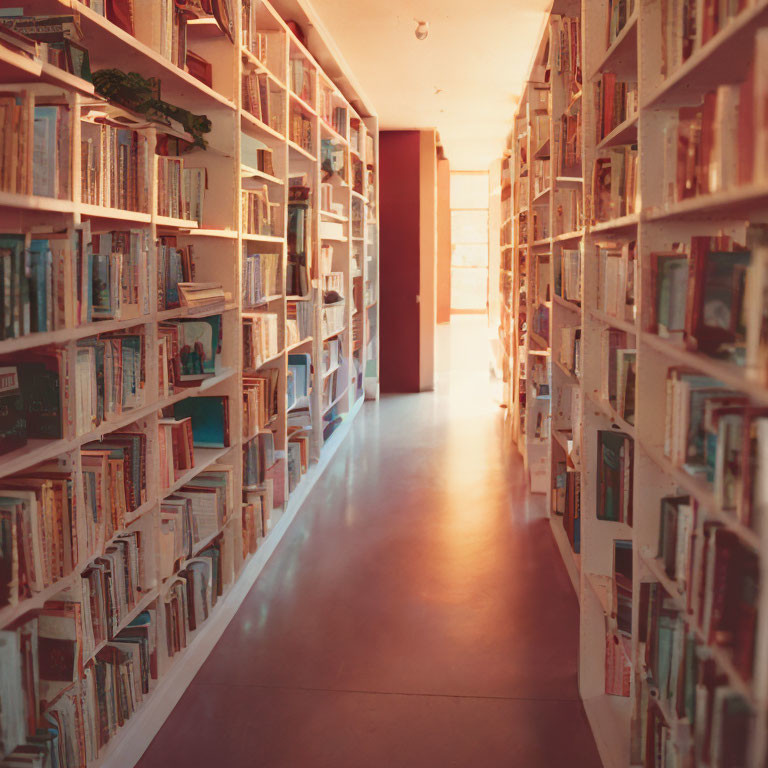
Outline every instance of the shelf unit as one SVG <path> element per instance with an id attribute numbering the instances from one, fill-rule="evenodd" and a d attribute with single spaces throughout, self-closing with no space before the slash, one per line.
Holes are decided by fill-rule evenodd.
<path id="1" fill-rule="evenodd" d="M 696 0 L 675 4 L 666 0 L 575 2 L 555 1 L 540 39 L 501 163 L 502 210 L 505 183 L 514 202 L 501 218 L 500 333 L 504 349 L 505 398 L 511 430 L 526 463 L 532 489 L 545 492 L 552 530 L 580 604 L 579 689 L 605 767 L 664 765 L 690 766 L 720 764 L 697 756 L 706 717 L 697 703 L 698 722 L 692 722 L 664 695 L 646 661 L 650 640 L 639 633 L 645 589 L 657 589 L 669 602 L 702 664 L 709 664 L 718 683 L 749 716 L 749 733 L 728 741 L 727 750 L 746 749 L 738 764 L 762 768 L 768 758 L 768 568 L 764 567 L 768 528 L 762 520 L 752 527 L 723 507 L 713 483 L 665 455 L 665 431 L 673 417 L 664 410 L 669 371 L 680 366 L 715 380 L 757 409 L 768 405 L 766 377 L 658 334 L 654 325 L 655 307 L 653 254 L 666 252 L 698 235 L 728 235 L 743 245 L 747 224 L 766 224 L 767 176 L 757 157 L 747 179 L 732 178 L 707 192 L 678 199 L 668 191 L 675 184 L 678 109 L 700 105 L 705 95 L 723 86 L 738 89 L 747 79 L 752 60 L 765 69 L 768 5 L 764 0 L 748 2 L 719 22 L 713 3 Z M 669 577 L 659 554 L 662 498 L 686 496 L 695 512 L 691 541 L 703 542 L 712 526 L 733 536 L 744 552 L 758 555 L 759 567 L 754 586 L 754 658 L 750 677 L 724 641 L 715 642 L 703 628 L 697 601 L 712 597 L 701 577 L 702 560 L 693 560 L 693 578 L 680 583 Z M 531 324 L 537 293 L 535 260 L 550 255 L 549 354 L 551 358 L 551 420 L 546 487 L 539 485 L 529 434 L 532 416 L 529 360 L 543 352 Z M 607 694 L 607 639 L 614 630 L 610 594 L 614 587 L 614 545 L 615 541 L 632 542 L 632 633 L 629 657 L 629 696 Z M 597 518 L 600 432 L 625 434 L 632 449 L 632 525 Z M 612 217 L 598 219 L 593 176 L 595 161 L 623 147 L 637 147 L 637 201 Z M 634 414 L 626 417 L 604 395 L 608 381 L 606 345 L 611 334 L 624 334 L 618 348 L 636 350 Z M 562 151 L 564 119 L 580 103 L 581 117 L 580 167 L 560 172 L 553 166 L 534 188 L 535 161 Z M 605 308 L 600 248 L 624 253 L 634 279 L 619 313 Z M 599 87 L 605 73 L 636 88 L 636 106 L 607 131 L 600 131 Z M 561 16 L 580 21 L 582 90 L 575 94 L 564 78 Z M 558 193 L 577 187 L 584 219 L 578 227 L 559 228 Z M 764 98 L 765 74 L 753 91 L 741 91 L 742 110 L 764 116 L 757 99 Z M 689 29 L 688 52 L 681 55 L 683 28 L 661 26 L 681 22 L 675 13 L 690 13 L 700 24 Z M 563 509 L 565 492 L 578 482 L 579 492 L 570 516 L 578 521 L 578 536 Z M 751 139 L 739 133 L 738 144 L 763 143 L 765 128 L 756 121 Z M 541 114 L 549 118 L 549 140 L 533 136 Z M 550 230 L 534 233 L 529 211 L 538 211 Z M 664 764 L 653 752 L 654 737 L 666 751 Z M 575 270 L 575 286 L 565 279 L 565 261 Z M 513 254 L 505 266 L 503 249 L 511 243 Z M 520 200 L 516 185 L 527 188 Z"/>
<path id="2" fill-rule="evenodd" d="M 135 763 L 224 629 L 298 509 L 347 432 L 364 399 L 378 399 L 378 123 L 365 97 L 354 85 L 312 9 L 305 3 L 253 0 L 249 4 L 256 30 L 271 37 L 270 64 L 290 74 L 292 57 L 301 57 L 311 83 L 312 100 L 306 102 L 293 92 L 290 77 L 279 77 L 246 46 L 244 3 L 233 1 L 234 43 L 210 17 L 187 23 L 188 48 L 212 64 L 212 86 L 206 85 L 153 48 L 148 36 L 159 23 L 162 3 L 142 4 L 143 17 L 132 35 L 79 0 L 31 0 L 23 5 L 26 15 L 76 14 L 93 70 L 117 66 L 161 81 L 162 99 L 211 119 L 208 147 L 185 155 L 185 163 L 206 169 L 206 192 L 202 223 L 157 214 L 158 160 L 149 164 L 147 182 L 151 195 L 146 212 L 86 204 L 81 198 L 81 118 L 88 110 L 109 108 L 90 83 L 0 44 L 0 91 L 24 91 L 69 107 L 72 187 L 70 200 L 0 192 L 0 232 L 71 232 L 88 223 L 94 233 L 131 229 L 147 237 L 145 308 L 136 318 L 75 323 L 72 292 L 65 294 L 66 320 L 63 328 L 0 341 L 2 365 L 13 364 L 14 356 L 43 348 L 60 350 L 63 357 L 74 362 L 79 341 L 108 332 L 133 329 L 143 334 L 146 352 L 145 381 L 141 404 L 78 435 L 71 420 L 80 382 L 75 377 L 66 388 L 63 439 L 29 440 L 24 447 L 0 456 L 0 489 L 13 477 L 50 461 L 70 473 L 77 511 L 83 509 L 85 492 L 80 448 L 128 427 L 146 437 L 146 501 L 128 515 L 124 531 L 141 531 L 142 580 L 138 597 L 113 634 L 146 610 L 153 616 L 150 631 L 157 651 L 157 669 L 143 702 L 98 751 L 88 754 L 88 766 L 126 766 Z M 222 590 L 208 618 L 187 635 L 186 646 L 174 655 L 168 654 L 164 604 L 187 559 L 176 563 L 173 575 L 162 575 L 160 562 L 161 502 L 207 470 L 227 467 L 231 483 L 223 525 L 192 545 L 192 556 L 215 542 L 220 549 Z M 195 448 L 193 466 L 177 474 L 169 487 L 161 488 L 159 421 L 174 404 L 198 395 L 227 397 L 229 404 L 229 441 L 223 448 Z M 244 306 L 242 270 L 246 254 L 277 253 L 282 286 L 287 275 L 290 178 L 302 173 L 310 190 L 307 263 L 310 282 L 305 296 L 288 296 L 285 291 L 261 298 L 256 307 Z M 214 374 L 193 386 L 163 394 L 156 359 L 160 322 L 221 315 L 221 343 Z M 260 367 L 278 369 L 277 418 L 253 435 L 243 435 L 243 353 L 242 312 L 276 312 L 280 350 Z M 195 280 L 221 283 L 230 300 L 206 309 L 161 309 L 158 298 L 158 240 L 174 236 L 179 246 L 194 247 Z M 269 433 L 273 435 L 275 502 L 257 549 L 249 552 L 244 540 L 243 446 Z M 311 422 L 303 431 L 310 436 L 310 457 L 296 487 L 289 486 L 290 415 L 287 400 L 288 355 L 295 350 L 311 355 Z M 323 375 L 324 319 L 320 249 L 325 240 L 320 221 L 331 219 L 343 227 L 344 235 L 333 240 L 332 271 L 343 273 L 344 316 L 335 332 L 343 362 Z M 82 544 L 72 572 L 15 603 L 0 608 L 0 631 L 8 629 L 50 600 L 82 601 L 82 570 L 103 554 L 105 545 L 89 551 Z M 247 72 L 263 72 L 283 99 L 273 127 L 245 110 L 241 82 Z M 279 210 L 272 235 L 246 233 L 241 191 L 265 188 Z M 344 153 L 343 169 L 332 178 L 334 211 L 329 217 L 320 210 L 321 183 L 328 180 L 322 162 L 321 139 L 330 139 Z M 311 307 L 311 334 L 292 346 L 285 343 L 289 303 L 301 301 Z M 267 173 L 240 161 L 244 136 L 271 150 L 274 173 Z M 293 107 L 305 113 L 316 151 L 309 152 L 287 137 Z M 186 134 L 158 125 L 138 128 L 153 153 L 160 134 L 189 139 Z M 331 101 L 337 123 L 329 125 L 315 100 L 322 91 Z M 283 20 L 290 17 L 309 32 L 308 49 Z M 331 406 L 325 407 L 322 393 L 330 377 L 338 382 Z M 77 517 L 78 540 L 85 542 L 85 522 Z M 94 655 L 110 644 L 107 639 L 84 660 L 87 669 Z M 361 172 L 353 179 L 353 161 Z M 85 684 L 77 679 L 69 692 Z"/>

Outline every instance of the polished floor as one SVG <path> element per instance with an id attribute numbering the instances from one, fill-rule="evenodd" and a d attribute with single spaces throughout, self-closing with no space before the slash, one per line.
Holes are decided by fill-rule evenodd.
<path id="1" fill-rule="evenodd" d="M 444 364 L 435 393 L 388 397 L 366 407 L 212 653 L 138 765 L 142 768 L 212 768 L 447 768 L 599 768 L 600 760 L 576 691 L 577 601 L 539 505 L 527 496 L 521 462 L 503 437 L 503 415 L 488 377 L 485 330 L 478 318 L 459 316 L 441 331 L 439 360 Z"/>

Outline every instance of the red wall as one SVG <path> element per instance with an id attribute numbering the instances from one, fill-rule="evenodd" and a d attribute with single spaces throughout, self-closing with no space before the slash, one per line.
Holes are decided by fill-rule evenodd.
<path id="1" fill-rule="evenodd" d="M 381 367 L 380 378 L 381 392 L 418 392 L 420 383 L 419 370 L 419 342 L 420 324 L 419 305 L 416 299 L 420 289 L 420 133 L 416 131 L 381 131 L 379 135 L 380 169 L 380 320 Z"/>

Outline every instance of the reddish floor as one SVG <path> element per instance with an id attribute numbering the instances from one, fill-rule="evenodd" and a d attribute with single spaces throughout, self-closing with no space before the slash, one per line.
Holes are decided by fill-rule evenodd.
<path id="1" fill-rule="evenodd" d="M 182 765 L 188 768 L 424 768 L 453 766 L 479 768 L 599 768 L 600 762 L 576 689 L 576 658 L 578 638 L 577 601 L 545 520 L 528 499 L 520 460 L 503 439 L 502 412 L 494 402 L 483 365 L 484 339 L 479 338 L 479 373 L 456 365 L 451 375 L 441 375 L 437 393 L 383 398 L 379 405 L 367 405 L 224 635 L 138 765 L 142 768 Z M 467 334 L 472 321 L 461 321 L 443 358 L 462 359 L 478 348 Z"/>

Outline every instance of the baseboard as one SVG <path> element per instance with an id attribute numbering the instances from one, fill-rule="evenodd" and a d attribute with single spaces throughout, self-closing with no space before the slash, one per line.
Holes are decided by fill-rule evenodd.
<path id="1" fill-rule="evenodd" d="M 239 577 L 217 603 L 209 619 L 205 622 L 189 645 L 179 653 L 168 671 L 161 679 L 136 713 L 110 741 L 98 764 L 102 768 L 130 768 L 138 762 L 188 687 L 227 627 L 318 480 L 350 430 L 353 420 L 362 408 L 364 398 L 359 398 L 346 417 L 325 444 L 318 463 L 309 468 L 298 486 L 290 496 L 285 510 L 266 538 L 244 567 Z"/>

